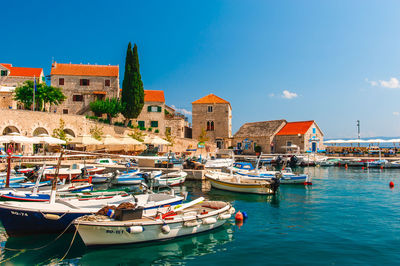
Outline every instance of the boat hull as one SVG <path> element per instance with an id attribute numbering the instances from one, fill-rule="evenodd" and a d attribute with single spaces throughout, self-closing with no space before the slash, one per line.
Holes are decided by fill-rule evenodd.
<path id="1" fill-rule="evenodd" d="M 143 226 L 143 232 L 139 234 L 128 233 L 127 227 L 101 226 L 76 225 L 79 233 L 86 246 L 96 247 L 97 246 L 103 246 L 127 244 L 141 243 L 159 241 L 163 241 L 200 233 L 215 229 L 223 225 L 227 220 L 217 220 L 216 224 L 208 225 L 201 225 L 194 227 L 183 227 L 181 223 L 168 224 L 171 232 L 167 233 L 160 232 L 161 225 L 153 225 Z"/>
<path id="2" fill-rule="evenodd" d="M 259 184 L 243 184 L 227 182 L 221 180 L 217 180 L 206 175 L 207 180 L 210 182 L 212 187 L 223 190 L 242 193 L 261 194 L 273 194 L 273 191 L 267 186 Z"/>

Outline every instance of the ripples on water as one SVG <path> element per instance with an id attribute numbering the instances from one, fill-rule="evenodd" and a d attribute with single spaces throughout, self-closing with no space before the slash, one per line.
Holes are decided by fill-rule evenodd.
<path id="1" fill-rule="evenodd" d="M 155 244 L 132 245 L 98 249 L 87 249 L 78 237 L 64 262 L 70 264 L 95 265 L 132 264 L 151 265 L 171 265 L 192 264 L 196 265 L 217 264 L 225 265 L 266 264 L 301 264 L 305 265 L 320 264 L 342 265 L 355 264 L 396 264 L 400 262 L 400 196 L 400 170 L 391 169 L 385 170 L 363 170 L 359 168 L 312 168 L 303 170 L 313 175 L 313 186 L 282 186 L 277 196 L 244 195 L 211 189 L 208 183 L 188 182 L 182 189 L 190 192 L 190 197 L 205 196 L 212 200 L 222 200 L 232 202 L 235 208 L 247 212 L 249 218 L 239 229 L 232 220 L 221 228 L 211 232 Z M 3 249 L 8 248 L 27 249 L 42 246 L 54 239 L 54 235 L 36 237 L 8 238 L 1 227 L 0 238 L 2 249 L 1 260 L 8 260 L 8 264 L 43 264 L 56 263 L 65 253 L 73 235 L 66 235 L 46 249 L 21 253 Z M 396 188 L 390 189 L 388 185 L 392 179 Z"/>

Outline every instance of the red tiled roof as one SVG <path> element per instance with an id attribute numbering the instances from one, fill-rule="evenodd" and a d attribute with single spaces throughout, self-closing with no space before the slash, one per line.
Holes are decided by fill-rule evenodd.
<path id="1" fill-rule="evenodd" d="M 10 70 L 10 72 L 9 76 L 26 77 L 40 77 L 43 72 L 43 69 L 41 68 L 34 68 L 18 67 L 14 67 L 10 64 L 0 64 L 1 65 L 9 70 Z"/>
<path id="2" fill-rule="evenodd" d="M 84 76 L 101 76 L 114 77 L 118 76 L 119 72 L 119 66 L 92 65 L 76 64 L 69 64 L 53 63 L 51 71 L 51 75 L 61 75 Z"/>
<path id="3" fill-rule="evenodd" d="M 144 100 L 146 102 L 160 102 L 164 103 L 165 102 L 164 91 L 156 90 L 144 90 L 144 95 L 145 93 Z"/>
<path id="4" fill-rule="evenodd" d="M 226 104 L 230 104 L 229 102 L 213 94 L 210 94 L 206 96 L 191 103 L 194 104 L 216 104 L 221 103 Z"/>
<path id="5" fill-rule="evenodd" d="M 276 134 L 279 135 L 295 135 L 300 134 L 304 135 L 312 125 L 315 122 L 312 120 L 310 121 L 305 121 L 293 122 L 289 122 Z"/>

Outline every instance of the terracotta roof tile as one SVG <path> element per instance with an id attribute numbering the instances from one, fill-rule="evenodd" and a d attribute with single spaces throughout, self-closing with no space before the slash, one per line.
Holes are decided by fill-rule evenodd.
<path id="1" fill-rule="evenodd" d="M 83 76 L 98 76 L 117 77 L 119 74 L 119 66 L 92 65 L 76 64 L 68 64 L 54 63 L 51 70 L 51 75 L 60 75 Z"/>
<path id="2" fill-rule="evenodd" d="M 160 102 L 164 103 L 165 102 L 164 91 L 156 90 L 144 90 L 145 95 L 144 97 L 144 101 L 147 102 Z"/>
<path id="3" fill-rule="evenodd" d="M 252 122 L 243 124 L 240 128 L 234 135 L 234 137 L 266 137 L 266 136 L 270 137 L 274 135 L 277 131 L 285 125 L 286 121 L 287 120 L 280 120 L 265 121 L 257 122 Z"/>
<path id="4" fill-rule="evenodd" d="M 213 94 L 210 94 L 206 96 L 191 103 L 194 104 L 216 104 L 220 103 L 225 104 L 230 104 L 229 102 Z"/>
<path id="5" fill-rule="evenodd" d="M 26 77 L 40 77 L 43 72 L 43 69 L 41 68 L 34 68 L 18 67 L 14 67 L 10 64 L 0 64 L 1 65 L 6 68 L 10 70 L 10 72 L 9 76 Z"/>
<path id="6" fill-rule="evenodd" d="M 295 135 L 300 134 L 304 135 L 312 125 L 315 122 L 312 120 L 310 121 L 305 121 L 293 122 L 289 122 L 276 134 L 279 135 Z"/>

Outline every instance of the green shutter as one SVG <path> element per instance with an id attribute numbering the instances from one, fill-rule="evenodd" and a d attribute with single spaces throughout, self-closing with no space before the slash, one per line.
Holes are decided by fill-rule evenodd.
<path id="1" fill-rule="evenodd" d="M 147 109 L 148 112 L 151 112 L 151 106 L 148 106 Z"/>
<path id="2" fill-rule="evenodd" d="M 162 108 L 159 106 L 157 106 L 157 111 L 160 112 L 161 112 Z"/>
<path id="3" fill-rule="evenodd" d="M 151 127 L 153 128 L 157 128 L 158 126 L 158 121 L 151 121 Z"/>
<path id="4" fill-rule="evenodd" d="M 145 122 L 143 121 L 138 121 L 138 124 L 139 128 L 144 128 L 145 126 Z"/>

